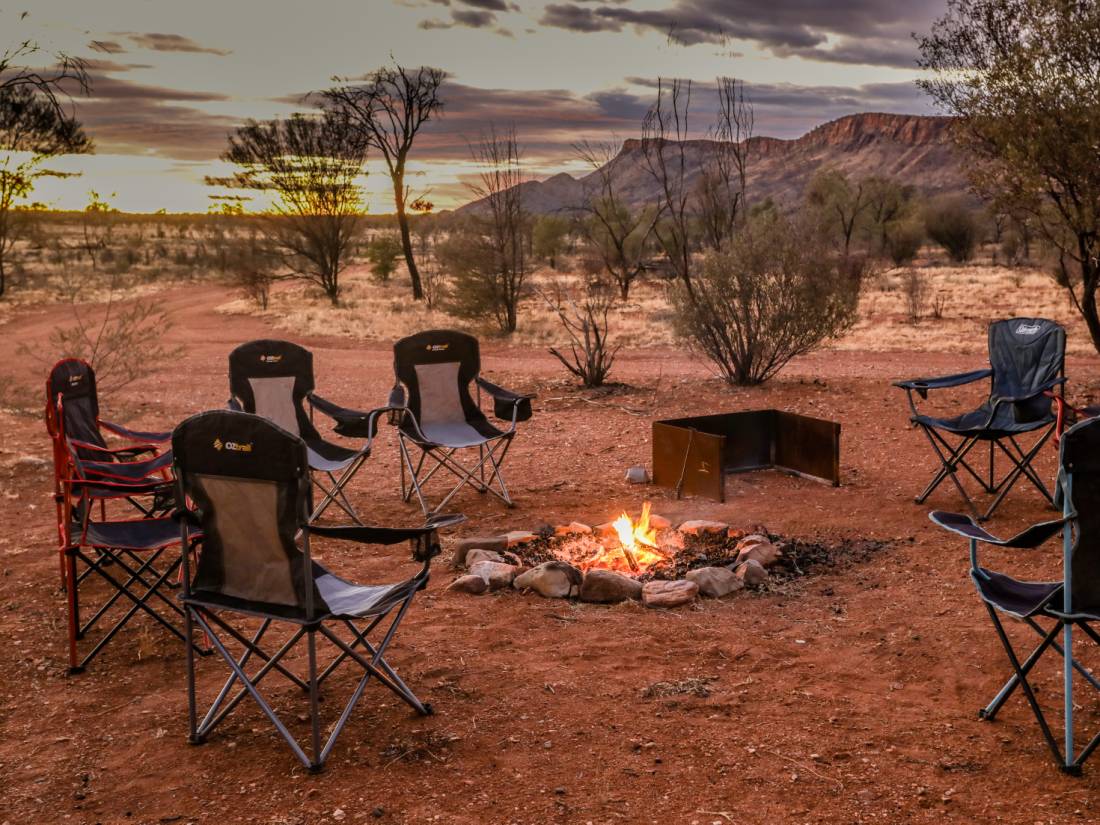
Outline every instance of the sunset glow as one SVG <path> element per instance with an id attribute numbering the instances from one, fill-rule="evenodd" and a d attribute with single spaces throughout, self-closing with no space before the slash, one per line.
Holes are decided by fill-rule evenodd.
<path id="1" fill-rule="evenodd" d="M 406 65 L 433 64 L 447 70 L 444 117 L 426 129 L 414 150 L 412 186 L 442 209 L 470 199 L 464 183 L 478 173 L 466 146 L 491 124 L 516 127 L 532 177 L 582 169 L 570 147 L 580 139 L 617 140 L 636 136 L 658 76 L 692 78 L 703 87 L 720 74 L 743 78 L 756 109 L 756 134 L 792 138 L 827 120 L 858 111 L 929 112 L 912 80 L 916 76 L 910 32 L 924 29 L 940 8 L 938 3 L 865 0 L 858 9 L 823 6 L 807 11 L 804 3 L 758 4 L 712 0 L 560 3 L 526 0 L 319 0 L 313 3 L 263 2 L 166 4 L 123 0 L 36 0 L 23 21 L 18 6 L 0 11 L 0 29 L 13 41 L 27 38 L 89 60 L 93 84 L 91 97 L 76 100 L 78 116 L 97 145 L 96 155 L 57 159 L 51 166 L 80 176 L 40 181 L 31 199 L 57 209 L 82 208 L 93 189 L 125 211 L 206 211 L 215 190 L 203 183 L 204 176 L 222 174 L 226 133 L 248 118 L 269 118 L 306 110 L 302 95 L 330 85 L 332 76 L 355 77 L 394 59 Z M 373 213 L 392 211 L 392 195 L 380 164 L 372 160 L 364 187 L 367 207 Z M 699 92 L 700 112 L 708 106 L 707 93 Z"/>

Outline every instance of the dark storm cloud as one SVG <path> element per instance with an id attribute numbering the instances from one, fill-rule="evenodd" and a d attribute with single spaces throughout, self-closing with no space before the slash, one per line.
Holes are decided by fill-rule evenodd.
<path id="1" fill-rule="evenodd" d="M 752 41 L 776 54 L 837 62 L 912 67 L 916 52 L 910 33 L 927 30 L 932 20 L 943 11 L 943 0 L 854 0 L 844 3 L 824 3 L 817 0 L 773 0 L 765 4 L 754 0 L 672 0 L 665 9 L 639 10 L 609 0 L 577 0 L 573 2 L 548 3 L 543 10 L 541 25 L 579 32 L 619 32 L 628 27 L 659 32 L 678 44 L 722 43 L 731 38 Z"/>
<path id="2" fill-rule="evenodd" d="M 195 90 L 183 90 L 134 82 L 111 76 L 137 66 L 113 64 L 109 61 L 91 61 L 89 65 L 90 95 L 84 98 L 72 87 L 78 118 L 97 145 L 97 152 L 150 155 L 186 160 L 211 160 L 224 151 L 227 132 L 237 124 L 235 119 L 210 114 L 190 104 L 229 100 L 225 94 Z"/>
<path id="3" fill-rule="evenodd" d="M 119 34 L 125 37 L 139 47 L 155 51 L 166 52 L 200 53 L 227 56 L 231 51 L 203 46 L 191 39 L 178 34 L 164 33 L 144 33 L 124 32 Z"/>
<path id="4" fill-rule="evenodd" d="M 454 10 L 452 13 L 452 18 L 455 24 L 475 28 L 481 28 L 493 25 L 496 21 L 496 17 L 492 12 L 476 10 Z"/>

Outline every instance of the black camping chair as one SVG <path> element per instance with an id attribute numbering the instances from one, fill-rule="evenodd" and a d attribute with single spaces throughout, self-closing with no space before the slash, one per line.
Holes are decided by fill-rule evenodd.
<path id="1" fill-rule="evenodd" d="M 230 407 L 267 418 L 305 442 L 313 483 L 324 495 L 313 509 L 310 521 L 317 520 L 333 502 L 358 524 L 362 523 L 344 492 L 345 487 L 369 456 L 373 438 L 377 430 L 377 418 L 383 411 L 363 412 L 343 408 L 315 394 L 312 352 L 290 342 L 271 340 L 258 340 L 236 347 L 229 356 Z M 316 409 L 338 422 L 354 422 L 365 443 L 357 451 L 322 439 L 313 422 L 313 414 Z M 328 477 L 328 487 L 319 480 L 318 476 Z M 309 403 L 308 415 L 303 404 Z"/>
<path id="2" fill-rule="evenodd" d="M 133 430 L 100 418 L 95 371 L 87 362 L 73 357 L 58 361 L 50 371 L 46 384 L 46 417 L 48 430 L 52 436 L 62 428 L 82 458 L 104 461 L 126 461 L 141 455 L 158 453 L 158 445 L 168 441 L 172 433 Z M 129 443 L 125 446 L 112 448 L 108 446 L 103 434 L 105 430 Z M 58 408 L 57 403 L 59 399 L 63 402 L 63 419 L 58 421 L 54 415 Z"/>
<path id="3" fill-rule="evenodd" d="M 415 492 L 424 514 L 440 511 L 467 483 L 480 493 L 491 493 L 510 507 L 514 505 L 500 471 L 519 422 L 532 418 L 531 401 L 535 396 L 510 392 L 481 377 L 479 347 L 476 338 L 457 331 L 431 330 L 400 339 L 394 346 L 394 363 L 397 382 L 390 396 L 389 407 L 397 409 L 401 473 L 402 498 L 407 502 Z M 458 483 L 433 507 L 429 507 L 423 492 L 424 486 L 442 468 L 458 478 Z M 483 390 L 493 399 L 495 417 L 509 425 L 503 430 L 490 423 L 479 407 Z M 477 448 L 479 461 L 471 467 L 463 466 L 454 458 L 456 451 Z M 470 394 L 470 383 L 477 386 L 477 401 Z M 429 455 L 432 460 L 431 466 L 425 467 Z M 417 460 L 413 460 L 413 451 L 419 452 Z M 495 482 L 499 491 L 490 486 Z"/>
<path id="4" fill-rule="evenodd" d="M 462 516 L 440 517 L 419 528 L 397 529 L 360 526 L 322 526 L 308 523 L 308 497 L 311 483 L 307 444 L 264 418 L 232 410 L 199 413 L 180 424 L 173 435 L 181 541 L 190 542 L 196 528 L 203 531 L 197 570 L 184 560 L 184 602 L 188 638 L 197 623 L 232 672 L 201 720 L 197 716 L 194 653 L 187 658 L 190 742 L 200 744 L 245 697 L 250 695 L 303 764 L 313 772 L 321 769 L 369 681 L 374 678 L 421 714 L 431 714 L 430 706 L 420 701 L 386 661 L 385 654 L 417 591 L 427 586 L 431 559 L 440 552 L 437 529 L 462 522 Z M 409 540 L 419 569 L 413 576 L 393 584 L 359 585 L 337 576 L 311 558 L 311 540 L 314 535 L 383 546 Z M 308 694 L 310 706 L 310 752 L 309 756 L 259 691 L 260 682 L 274 670 Z M 347 659 L 361 666 L 363 674 L 324 742 L 320 739 L 319 691 L 326 679 Z M 302 678 L 284 664 L 285 657 L 305 638 L 309 672 Z M 292 625 L 290 637 L 270 653 L 260 646 L 272 625 Z M 318 636 L 334 645 L 337 655 L 326 667 L 317 666 Z M 227 614 L 258 620 L 259 628 L 247 635 L 222 617 Z M 250 674 L 245 671 L 254 657 L 260 665 Z M 377 628 L 381 636 L 373 642 L 368 638 Z M 238 655 L 229 651 L 234 642 L 241 647 Z"/>
<path id="5" fill-rule="evenodd" d="M 989 704 L 978 713 L 981 719 L 992 720 L 1019 686 L 1022 690 L 1055 760 L 1064 771 L 1076 774 L 1100 742 L 1100 732 L 1079 751 L 1075 751 L 1073 677 L 1074 670 L 1094 689 L 1100 690 L 1100 681 L 1073 656 L 1073 631 L 1076 626 L 1094 643 L 1100 644 L 1100 636 L 1090 623 L 1100 621 L 1100 418 L 1080 422 L 1062 435 L 1058 492 L 1064 511 L 1061 519 L 1040 523 L 1007 540 L 996 539 L 968 516 L 933 511 L 930 517 L 935 523 L 968 539 L 970 548 L 971 575 L 1011 664 L 1014 673 Z M 1061 532 L 1064 566 L 1060 581 L 1022 581 L 981 566 L 978 556 L 978 542 L 1009 548 L 1034 548 Z M 1063 749 L 1059 748 L 1028 677 L 1047 649 L 1054 649 L 1063 659 Z M 1022 661 L 1012 646 L 1001 621 L 1002 614 L 1020 620 L 1041 638 L 1039 645 Z M 1043 628 L 1042 623 L 1050 620 L 1050 628 Z"/>
<path id="6" fill-rule="evenodd" d="M 989 368 L 951 376 L 900 381 L 893 385 L 906 390 L 913 422 L 925 434 L 941 466 L 915 502 L 922 503 L 945 479 L 950 478 L 979 522 L 989 519 L 1019 478 L 1026 478 L 1052 504 L 1053 496 L 1031 465 L 1038 453 L 1056 431 L 1059 419 L 1052 409 L 1052 398 L 1062 396 L 1064 381 L 1065 330 L 1058 324 L 1046 319 L 1016 318 L 992 322 L 988 332 Z M 991 385 L 989 398 L 977 409 L 948 419 L 926 415 L 919 412 L 913 393 L 926 400 L 929 391 L 966 385 L 989 377 Z M 981 516 L 959 477 L 960 468 L 972 476 L 986 493 L 996 497 Z M 988 478 L 967 461 L 972 451 L 981 442 L 989 443 Z M 1011 469 L 999 481 L 996 476 L 995 457 L 998 450 L 1010 459 Z M 1019 436 L 1037 431 L 1037 439 L 1026 449 L 1020 445 Z"/>
<path id="7" fill-rule="evenodd" d="M 140 462 L 119 463 L 84 461 L 80 449 L 62 435 L 69 459 L 59 472 L 58 525 L 68 611 L 69 668 L 72 673 L 81 672 L 136 615 L 146 615 L 181 641 L 186 637 L 177 623 L 184 611 L 164 592 L 173 588 L 183 553 L 172 553 L 181 540 L 177 524 L 167 516 L 124 519 L 106 517 L 106 503 L 114 500 L 163 495 L 168 482 L 158 474 L 167 455 Z M 82 595 L 88 590 L 87 578 L 107 583 L 109 595 L 85 619 L 81 617 Z M 101 636 L 89 652 L 80 657 L 77 644 L 107 616 L 117 616 L 122 613 Z M 196 531 L 190 538 L 197 541 L 202 535 Z"/>

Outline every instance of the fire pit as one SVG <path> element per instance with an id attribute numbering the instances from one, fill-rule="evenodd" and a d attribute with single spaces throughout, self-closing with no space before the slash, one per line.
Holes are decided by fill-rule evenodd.
<path id="1" fill-rule="evenodd" d="M 783 538 L 764 529 L 742 530 L 721 522 L 706 520 L 688 520 L 676 525 L 654 513 L 647 501 L 636 518 L 625 512 L 616 519 L 595 527 L 580 523 L 459 540 L 453 562 L 455 568 L 466 571 L 451 583 L 450 590 L 475 594 L 506 590 L 531 591 L 547 598 L 578 598 L 586 602 L 607 603 L 636 599 L 651 607 L 671 607 L 690 603 L 698 597 L 723 598 L 746 588 L 771 588 L 806 575 L 810 570 L 860 556 L 882 546 L 876 542 L 844 542 L 833 545 Z"/>

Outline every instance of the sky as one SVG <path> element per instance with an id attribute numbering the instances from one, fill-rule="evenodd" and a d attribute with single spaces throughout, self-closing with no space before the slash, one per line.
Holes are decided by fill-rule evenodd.
<path id="1" fill-rule="evenodd" d="M 26 39 L 89 60 L 92 93 L 75 101 L 77 115 L 96 144 L 95 155 L 58 158 L 50 166 L 80 176 L 40 181 L 32 199 L 60 209 L 83 208 L 92 189 L 124 211 L 206 212 L 216 191 L 203 183 L 208 175 L 224 175 L 229 167 L 219 159 L 229 132 L 249 118 L 267 119 L 309 109 L 302 96 L 331 85 L 333 77 L 356 78 L 394 59 L 404 65 L 432 65 L 445 69 L 444 114 L 426 128 L 413 150 L 411 185 L 442 209 L 470 200 L 468 185 L 478 173 L 468 147 L 490 128 L 515 128 L 530 176 L 583 171 L 572 147 L 581 140 L 618 141 L 637 136 L 659 77 L 690 79 L 697 87 L 699 132 L 708 125 L 708 90 L 721 75 L 742 79 L 755 111 L 755 134 L 793 139 L 826 120 L 861 111 L 932 114 L 930 103 L 914 85 L 916 49 L 912 34 L 922 34 L 945 9 L 945 0 L 631 0 L 215 0 L 23 0 L 22 6 L 0 0 L 0 52 Z M 392 212 L 392 195 L 380 162 L 370 161 L 364 185 L 369 212 Z"/>

